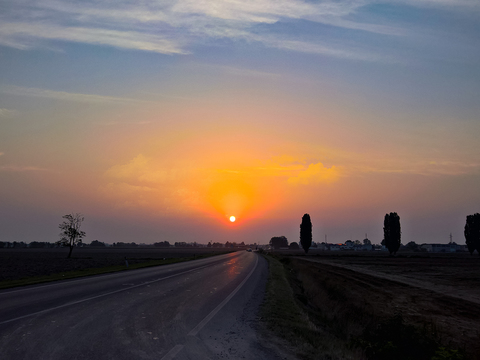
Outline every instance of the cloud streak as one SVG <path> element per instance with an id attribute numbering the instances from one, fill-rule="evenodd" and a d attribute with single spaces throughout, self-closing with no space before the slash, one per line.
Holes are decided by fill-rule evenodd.
<path id="1" fill-rule="evenodd" d="M 120 104 L 129 103 L 150 103 L 149 101 L 127 98 L 106 96 L 98 95 L 75 93 L 60 91 L 55 91 L 46 89 L 30 88 L 14 86 L 6 86 L 0 88 L 0 92 L 20 96 L 27 96 L 52 99 L 64 101 L 69 101 L 87 103 L 97 103 L 95 104 L 110 103 Z"/>
<path id="2" fill-rule="evenodd" d="M 0 171 L 11 172 L 25 172 L 42 171 L 46 171 L 48 170 L 43 168 L 32 166 L 26 166 L 8 165 L 3 165 L 5 166 L 0 166 Z M 0 153 L 1 156 L 4 153 Z"/>
<path id="3" fill-rule="evenodd" d="M 338 169 L 334 165 L 330 168 L 326 168 L 321 162 L 316 164 L 311 164 L 305 169 L 301 171 L 295 176 L 289 177 L 287 181 L 289 184 L 298 185 L 306 185 L 320 183 L 330 183 L 338 179 L 339 175 Z"/>
<path id="4" fill-rule="evenodd" d="M 338 58 L 374 62 L 378 61 L 387 62 L 397 62 L 399 61 L 387 56 L 383 56 L 357 49 L 337 48 L 318 43 L 288 40 L 281 40 L 270 37 L 256 37 L 255 39 L 263 43 L 265 46 L 280 49 L 298 52 L 322 55 Z"/>
<path id="5" fill-rule="evenodd" d="M 50 24 L 17 22 L 9 22 L 0 24 L 0 43 L 21 49 L 25 49 L 35 45 L 35 39 L 59 40 L 100 45 L 108 45 L 114 47 L 156 52 L 166 54 L 186 54 L 174 42 L 164 38 L 162 36 L 134 31 L 124 31 L 96 28 L 62 26 Z"/>
<path id="6" fill-rule="evenodd" d="M 5 117 L 9 117 L 15 115 L 17 112 L 14 110 L 12 110 L 4 108 L 0 108 L 0 118 Z"/>
<path id="7" fill-rule="evenodd" d="M 266 46 L 289 51 L 310 53 L 353 60 L 374 61 L 385 61 L 384 57 L 367 54 L 359 49 L 349 49 L 340 44 L 327 44 L 318 36 L 308 41 L 278 33 L 271 25 L 283 22 L 310 22 L 346 29 L 390 36 L 403 36 L 410 33 L 408 29 L 382 24 L 355 20 L 355 15 L 367 6 L 379 2 L 371 0 L 352 0 L 313 2 L 294 0 L 247 0 L 243 1 L 229 0 L 182 0 L 133 2 L 128 0 L 94 2 L 41 0 L 33 3 L 10 0 L 6 2 L 4 14 L 0 16 L 0 44 L 21 49 L 43 46 L 50 41 L 63 41 L 115 47 L 122 49 L 146 51 L 172 55 L 188 54 L 190 45 L 200 40 L 214 40 L 218 38 L 241 39 L 258 42 Z M 424 0 L 416 1 L 399 0 L 395 3 L 411 6 L 474 8 L 474 1 Z"/>

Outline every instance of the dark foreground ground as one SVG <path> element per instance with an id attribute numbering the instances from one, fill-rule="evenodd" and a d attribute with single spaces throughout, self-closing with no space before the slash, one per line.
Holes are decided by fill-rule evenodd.
<path id="1" fill-rule="evenodd" d="M 451 350 L 458 349 L 465 357 L 448 350 L 437 359 L 480 359 L 480 256 L 460 253 L 442 254 L 403 253 L 391 258 L 386 253 L 325 252 L 306 256 L 300 252 L 285 252 L 280 255 L 288 273 L 292 275 L 292 284 L 297 297 L 322 337 L 327 337 L 331 341 L 344 341 L 347 347 L 360 344 L 369 359 L 393 358 L 397 354 L 399 359 L 406 359 L 410 350 L 418 352 L 427 348 L 429 339 Z M 395 350 L 392 344 L 392 355 L 386 347 L 391 339 L 384 338 L 389 332 L 405 339 L 405 355 L 399 355 L 400 347 Z M 414 343 L 415 338 L 423 338 L 422 342 Z M 422 357 L 430 360 L 435 357 Z"/>
<path id="2" fill-rule="evenodd" d="M 156 260 L 175 258 L 184 258 L 204 255 L 216 253 L 226 253 L 225 249 L 189 248 L 181 249 L 159 248 L 115 248 L 111 247 L 103 248 L 74 248 L 71 259 L 67 259 L 68 252 L 68 248 L 32 249 L 24 248 L 0 249 L 0 281 L 11 280 L 16 280 L 36 276 L 45 276 L 70 271 L 77 271 L 95 268 L 102 268 L 110 266 L 118 266 L 125 265 L 125 256 L 128 260 L 129 265 Z"/>

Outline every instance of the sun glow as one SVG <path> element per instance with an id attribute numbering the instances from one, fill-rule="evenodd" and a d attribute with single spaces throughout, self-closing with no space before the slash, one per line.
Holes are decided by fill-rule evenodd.
<path id="1" fill-rule="evenodd" d="M 229 220 L 230 218 L 230 222 L 232 222 L 232 223 L 236 221 L 236 220 L 235 216 L 230 216 Z"/>

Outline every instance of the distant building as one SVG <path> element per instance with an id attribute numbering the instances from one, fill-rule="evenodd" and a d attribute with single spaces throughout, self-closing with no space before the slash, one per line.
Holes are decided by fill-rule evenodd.
<path id="1" fill-rule="evenodd" d="M 320 243 L 322 244 L 317 244 L 317 250 L 323 251 L 328 250 L 328 244 L 324 243 Z"/>
<path id="2" fill-rule="evenodd" d="M 361 250 L 364 251 L 372 251 L 373 249 L 373 245 L 371 244 L 364 244 L 361 246 Z"/>
<path id="3" fill-rule="evenodd" d="M 329 250 L 332 251 L 340 251 L 342 246 L 342 244 L 328 244 L 329 246 Z"/>
<path id="4" fill-rule="evenodd" d="M 344 245 L 343 244 L 345 250 L 353 250 L 354 248 L 354 242 L 351 240 L 347 240 Z"/>
<path id="5" fill-rule="evenodd" d="M 457 252 L 457 247 L 459 246 L 453 243 L 445 244 L 432 243 L 434 244 L 423 244 L 419 247 L 425 251 L 435 253 L 450 253 Z"/>

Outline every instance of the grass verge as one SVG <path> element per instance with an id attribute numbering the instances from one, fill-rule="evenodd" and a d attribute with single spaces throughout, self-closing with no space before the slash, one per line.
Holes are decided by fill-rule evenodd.
<path id="1" fill-rule="evenodd" d="M 321 338 L 322 333 L 318 327 L 310 320 L 307 313 L 305 313 L 295 298 L 295 295 L 289 280 L 290 276 L 287 272 L 282 262 L 282 258 L 270 255 L 264 255 L 269 265 L 269 276 L 266 289 L 265 298 L 261 311 L 261 316 L 265 320 L 267 328 L 283 340 L 287 340 L 290 345 L 290 351 L 293 351 L 298 358 L 313 359 L 331 359 L 331 357 L 324 357 L 319 353 L 323 350 Z"/>
<path id="2" fill-rule="evenodd" d="M 432 334 L 431 324 L 425 323 L 423 328 L 406 323 L 401 314 L 379 315 L 377 309 L 358 293 L 352 291 L 353 283 L 344 283 L 336 277 L 334 273 L 321 273 L 313 269 L 311 264 L 281 256 L 265 255 L 269 265 L 269 276 L 264 303 L 261 311 L 267 327 L 274 334 L 290 344 L 290 351 L 295 352 L 297 358 L 333 360 L 338 359 L 401 360 L 463 360 L 467 358 L 463 352 L 443 346 L 439 340 L 438 334 Z"/>
<path id="3" fill-rule="evenodd" d="M 175 258 L 171 258 L 156 260 L 152 260 L 139 263 L 131 264 L 127 267 L 125 265 L 109 266 L 103 267 L 61 272 L 42 276 L 36 276 L 15 280 L 6 280 L 0 282 L 0 289 L 4 289 L 50 282 L 62 280 L 109 273 L 124 271 L 128 271 L 136 269 L 165 265 L 182 262 L 205 258 L 217 255 L 221 255 L 226 253 L 203 254 L 189 257 Z"/>

